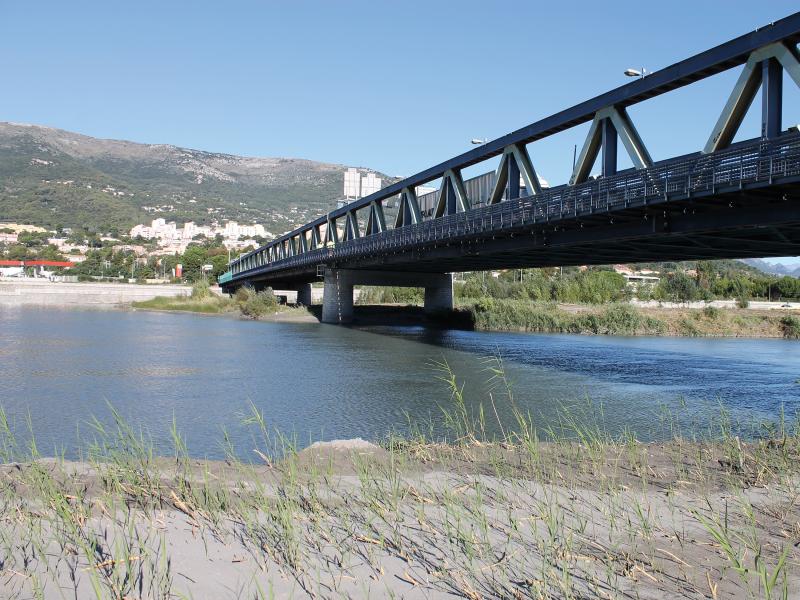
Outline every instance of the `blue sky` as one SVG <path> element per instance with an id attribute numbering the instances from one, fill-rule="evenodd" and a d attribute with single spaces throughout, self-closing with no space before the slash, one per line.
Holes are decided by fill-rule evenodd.
<path id="1" fill-rule="evenodd" d="M 374 168 L 391 175 L 409 175 L 468 149 L 471 137 L 494 138 L 628 81 L 621 72 L 628 67 L 658 69 L 798 10 L 796 0 L 646 3 L 546 2 L 421 2 L 201 1 L 73 2 L 0 0 L 0 120 L 42 124 L 98 136 L 257 156 L 290 156 Z M 739 71 L 735 70 L 631 108 L 631 114 L 654 159 L 697 150 L 703 145 Z M 537 170 L 554 185 L 569 178 L 574 144 L 582 144 L 587 125 L 529 146 Z M 800 122 L 800 91 L 788 80 L 785 94 L 784 125 Z M 757 109 L 743 124 L 742 138 L 758 135 Z"/>

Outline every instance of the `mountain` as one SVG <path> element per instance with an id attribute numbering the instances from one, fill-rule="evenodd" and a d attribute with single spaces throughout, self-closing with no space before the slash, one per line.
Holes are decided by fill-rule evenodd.
<path id="1" fill-rule="evenodd" d="M 800 266 L 797 267 L 789 266 L 782 264 L 774 264 L 761 259 L 754 258 L 756 259 L 742 259 L 745 263 L 767 273 L 778 275 L 788 275 L 794 277 L 800 277 Z"/>
<path id="2" fill-rule="evenodd" d="M 49 227 L 75 227 L 101 232 L 117 229 L 124 232 L 137 223 L 146 223 L 157 217 L 184 222 L 190 220 L 202 224 L 229 219 L 245 222 L 260 222 L 269 232 L 282 233 L 333 208 L 342 191 L 344 166 L 290 158 L 256 158 L 201 151 L 160 144 L 143 144 L 126 141 L 99 139 L 67 131 L 40 126 L 0 122 L 0 221 L 13 221 Z"/>

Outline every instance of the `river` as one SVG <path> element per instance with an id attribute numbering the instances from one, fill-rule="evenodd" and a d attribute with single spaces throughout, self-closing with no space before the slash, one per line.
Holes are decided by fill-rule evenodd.
<path id="1" fill-rule="evenodd" d="M 317 324 L 256 322 L 196 315 L 113 310 L 0 308 L 0 403 L 18 432 L 32 430 L 40 453 L 77 457 L 95 433 L 89 423 L 92 416 L 110 424 L 112 406 L 153 441 L 159 453 L 170 454 L 172 447 L 169 431 L 174 418 L 194 456 L 222 458 L 222 431 L 226 431 L 240 454 L 252 457 L 253 427 L 242 422 L 254 407 L 262 413 L 270 429 L 295 436 L 300 447 L 313 441 L 357 437 L 377 439 L 394 430 L 406 433 L 410 420 L 442 433 L 440 405 L 447 405 L 451 395 L 431 365 L 446 360 L 464 386 L 467 405 L 473 409 L 483 402 L 488 432 L 498 432 L 497 418 L 507 427 L 512 423 L 511 404 L 500 381 L 492 378 L 490 357 L 501 357 L 516 407 L 532 414 L 542 433 L 563 421 L 564 411 L 599 424 L 616 435 L 625 429 L 641 440 L 659 439 L 678 426 L 686 436 L 718 427 L 723 413 L 742 426 L 777 421 L 782 408 L 791 417 L 800 409 L 800 342 L 780 340 L 617 337 L 472 332 L 411 327 L 349 328 Z"/>

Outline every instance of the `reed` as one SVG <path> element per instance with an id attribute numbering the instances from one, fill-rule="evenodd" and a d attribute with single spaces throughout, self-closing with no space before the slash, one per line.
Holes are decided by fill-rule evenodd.
<path id="1" fill-rule="evenodd" d="M 685 430 L 673 409 L 661 408 L 658 419 L 665 441 L 645 445 L 631 431 L 609 432 L 603 407 L 589 399 L 559 406 L 557 417 L 546 424 L 519 408 L 501 358 L 491 357 L 485 363 L 490 392 L 477 405 L 467 401 L 457 373 L 444 361 L 433 365 L 439 381 L 452 393 L 436 425 L 409 422 L 410 435 L 391 434 L 367 452 L 362 449 L 318 451 L 299 448 L 296 438 L 272 429 L 268 415 L 251 405 L 241 419 L 250 434 L 249 456 L 238 456 L 229 434 L 221 433 L 224 462 L 194 459 L 176 420 L 169 424 L 172 452 L 159 457 L 148 434 L 126 421 L 114 407 L 90 421 L 89 435 L 80 442 L 84 462 L 40 457 L 28 421 L 18 430 L 0 409 L 0 414 L 0 553 L 0 596 L 7 598 L 328 597 L 450 594 L 468 598 L 686 597 L 791 598 L 799 592 L 800 531 L 800 435 L 797 420 L 783 415 L 748 439 L 722 406 L 712 424 Z"/>

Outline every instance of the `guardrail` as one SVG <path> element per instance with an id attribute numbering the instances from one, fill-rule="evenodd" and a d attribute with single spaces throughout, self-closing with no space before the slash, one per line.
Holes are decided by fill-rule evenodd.
<path id="1" fill-rule="evenodd" d="M 697 194 L 713 194 L 721 190 L 756 184 L 772 184 L 775 179 L 800 175 L 800 134 L 789 134 L 772 141 L 760 140 L 744 142 L 728 149 L 710 154 L 695 154 L 666 161 L 646 169 L 626 171 L 616 175 L 597 179 L 573 186 L 565 185 L 549 189 L 537 195 L 508 200 L 495 204 L 339 243 L 333 248 L 320 248 L 268 263 L 263 253 L 255 253 L 255 266 L 232 274 L 230 280 L 247 278 L 249 274 L 300 268 L 323 263 L 348 260 L 473 236 L 568 219 L 574 219 L 602 212 L 610 212 L 640 205 L 687 198 Z"/>

